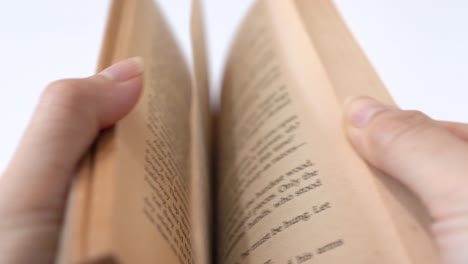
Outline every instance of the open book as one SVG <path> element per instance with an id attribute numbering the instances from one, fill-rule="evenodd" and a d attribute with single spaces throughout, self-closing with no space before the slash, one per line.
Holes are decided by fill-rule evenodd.
<path id="1" fill-rule="evenodd" d="M 368 95 L 390 104 L 392 100 L 383 85 L 346 28 L 330 0 L 257 1 L 246 17 L 235 38 L 225 69 L 221 107 L 214 126 L 210 112 L 205 47 L 200 3 L 194 0 L 192 14 L 193 70 L 188 68 L 161 14 L 153 0 L 115 0 L 112 6 L 100 62 L 99 69 L 128 57 L 141 56 L 145 62 L 144 91 L 136 108 L 113 128 L 102 133 L 93 149 L 85 159 L 71 190 L 65 228 L 60 247 L 59 263 L 244 263 L 285 263 L 428 264 L 437 263 L 437 253 L 428 229 L 430 219 L 418 200 L 401 185 L 370 167 L 355 153 L 347 140 L 342 127 L 342 100 L 351 95 Z"/>

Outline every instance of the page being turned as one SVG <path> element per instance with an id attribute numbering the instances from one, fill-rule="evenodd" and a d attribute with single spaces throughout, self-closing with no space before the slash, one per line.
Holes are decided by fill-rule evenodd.
<path id="1" fill-rule="evenodd" d="M 381 197 L 370 170 L 351 148 L 343 133 L 341 108 L 327 73 L 309 39 L 293 3 L 284 1 L 258 1 L 245 20 L 237 36 L 226 67 L 221 107 L 220 150 L 220 165 L 217 190 L 219 203 L 217 208 L 218 226 L 218 262 L 223 263 L 346 263 L 383 264 L 412 263 Z"/>
<path id="2" fill-rule="evenodd" d="M 296 0 L 296 9 L 300 16 L 312 44 L 316 51 L 334 89 L 337 99 L 342 102 L 348 97 L 363 95 L 370 96 L 388 104 L 394 104 L 383 83 L 348 29 L 331 0 L 318 0 L 314 1 L 302 0 Z M 430 230 L 431 219 L 421 202 L 404 186 L 390 177 L 374 169 L 376 182 L 401 238 L 409 256 L 414 263 L 434 263 L 437 259 L 437 253 Z"/>
<path id="3" fill-rule="evenodd" d="M 135 56 L 141 56 L 144 61 L 144 89 L 137 106 L 98 142 L 94 161 L 92 190 L 87 235 L 86 251 L 87 261 L 93 263 L 104 261 L 115 263 L 193 263 L 192 248 L 189 191 L 189 173 L 191 82 L 190 74 L 175 40 L 154 1 L 150 0 L 126 1 L 117 1 L 125 5 L 121 10 L 119 29 L 119 37 L 113 44 L 117 46 L 112 55 L 112 62 Z"/>
<path id="4" fill-rule="evenodd" d="M 117 168 L 118 182 L 116 199 L 114 204 L 115 230 L 114 240 L 118 243 L 117 251 L 127 263 L 193 263 L 192 252 L 189 188 L 190 181 L 189 175 L 191 81 L 190 74 L 179 49 L 162 15 L 152 0 L 136 1 L 133 31 L 129 37 L 133 42 L 129 47 L 129 56 L 138 55 L 144 57 L 145 69 L 145 88 L 141 101 L 135 110 L 116 127 L 119 152 Z"/>

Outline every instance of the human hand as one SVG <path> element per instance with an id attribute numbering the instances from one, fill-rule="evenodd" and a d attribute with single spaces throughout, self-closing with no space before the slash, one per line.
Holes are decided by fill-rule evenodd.
<path id="1" fill-rule="evenodd" d="M 417 111 L 404 111 L 394 107 L 384 105 L 368 97 L 359 97 L 346 104 L 347 120 L 346 129 L 350 140 L 359 154 L 365 158 L 372 165 L 397 179 L 418 195 L 429 211 L 433 219 L 432 231 L 436 242 L 439 246 L 442 263 L 447 264 L 468 264 L 468 124 L 445 122 L 438 122 Z"/>
<path id="2" fill-rule="evenodd" d="M 69 185 L 79 162 L 86 151 L 92 144 L 101 129 L 108 128 L 128 113 L 138 100 L 141 91 L 143 66 L 141 60 L 133 58 L 111 66 L 99 74 L 83 79 L 73 79 L 57 81 L 49 85 L 43 94 L 26 131 L 9 165 L 0 179 L 0 263 L 53 263 L 56 253 L 56 248 L 62 225 L 62 221 Z"/>

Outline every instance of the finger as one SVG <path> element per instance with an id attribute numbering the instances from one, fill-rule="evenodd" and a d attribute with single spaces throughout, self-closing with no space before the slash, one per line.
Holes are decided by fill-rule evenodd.
<path id="1" fill-rule="evenodd" d="M 64 205 L 69 182 L 78 163 L 101 129 L 108 127 L 128 113 L 138 99 L 142 84 L 142 65 L 139 59 L 130 59 L 110 67 L 99 74 L 85 79 L 64 80 L 53 83 L 47 87 L 41 98 L 36 110 L 12 160 L 1 180 L 0 187 L 0 263 L 51 263 L 55 256 L 55 249 L 60 231 Z"/>
<path id="2" fill-rule="evenodd" d="M 347 105 L 347 131 L 351 142 L 359 153 L 373 165 L 386 173 L 396 178 L 407 186 L 418 195 L 427 207 L 435 221 L 433 228 L 446 260 L 468 261 L 468 254 L 457 254 L 468 247 L 468 193 L 466 189 L 468 185 L 468 144 L 448 131 L 444 126 L 421 113 L 416 111 L 403 111 L 394 107 L 386 106 L 370 98 L 359 97 Z"/>
<path id="3" fill-rule="evenodd" d="M 67 185 L 74 170 L 85 151 L 92 143 L 100 129 L 108 127 L 121 118 L 131 109 L 138 99 L 142 84 L 142 63 L 136 59 L 130 59 L 110 67 L 99 74 L 85 79 L 73 79 L 57 81 L 48 86 L 41 97 L 40 101 L 14 156 L 3 177 L 0 187 L 0 215 L 10 215 L 14 212 L 48 208 L 54 210 L 61 207 L 67 190 Z"/>
<path id="4" fill-rule="evenodd" d="M 445 127 L 447 129 L 453 134 L 465 141 L 468 141 L 468 124 L 455 122 L 443 121 L 438 121 L 438 123 Z"/>

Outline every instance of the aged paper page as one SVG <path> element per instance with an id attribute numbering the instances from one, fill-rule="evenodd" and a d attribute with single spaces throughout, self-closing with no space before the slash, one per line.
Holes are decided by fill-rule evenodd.
<path id="1" fill-rule="evenodd" d="M 193 0 L 192 7 L 191 30 L 193 57 L 193 83 L 191 107 L 191 118 L 190 122 L 191 128 L 190 175 L 190 192 L 193 246 L 194 250 L 193 256 L 195 263 L 210 263 L 211 259 L 211 230 L 211 212 L 210 165 L 210 134 L 211 124 L 210 120 L 211 116 L 209 100 L 209 86 L 207 60 L 203 15 L 201 2 L 198 0 Z"/>
<path id="2" fill-rule="evenodd" d="M 113 242 L 115 251 L 123 263 L 192 263 L 191 229 L 190 225 L 189 180 L 188 168 L 190 140 L 190 112 L 191 82 L 190 75 L 176 42 L 153 0 L 135 1 L 133 30 L 128 37 L 130 41 L 128 49 L 122 52 L 122 57 L 143 56 L 145 63 L 145 88 L 141 101 L 131 114 L 116 126 L 116 143 L 119 155 L 115 165 L 116 187 L 112 221 L 114 225 Z"/>
<path id="3" fill-rule="evenodd" d="M 238 35 L 226 68 L 221 107 L 220 160 L 218 195 L 219 202 L 218 211 L 219 236 L 218 259 L 220 263 L 319 263 L 413 263 L 409 257 L 373 178 L 373 173 L 356 154 L 348 143 L 343 133 L 341 107 L 332 83 L 308 37 L 293 2 L 279 1 L 258 1 L 246 19 Z"/>
<path id="4" fill-rule="evenodd" d="M 325 68 L 330 81 L 333 85 L 338 100 L 342 102 L 349 96 L 368 95 L 387 103 L 393 103 L 383 84 L 357 44 L 330 0 L 309 1 L 305 0 L 296 0 L 297 11 L 301 17 L 310 39 L 321 61 Z M 407 189 L 391 178 L 376 171 L 377 183 L 398 229 L 402 242 L 407 248 L 407 252 L 414 263 L 434 263 L 436 259 L 436 251 L 429 231 L 430 217 L 418 200 Z"/>
<path id="5" fill-rule="evenodd" d="M 144 90 L 139 102 L 132 112 L 112 129 L 102 135 L 97 145 L 92 168 L 92 180 L 83 257 L 86 262 L 125 263 L 192 263 L 192 250 L 189 187 L 190 124 L 191 86 L 190 74 L 174 39 L 154 2 L 150 0 L 120 1 L 114 1 L 121 4 L 117 37 L 113 42 L 112 53 L 103 55 L 108 64 L 133 56 L 141 56 L 145 62 L 144 83 Z"/>

